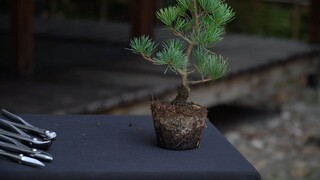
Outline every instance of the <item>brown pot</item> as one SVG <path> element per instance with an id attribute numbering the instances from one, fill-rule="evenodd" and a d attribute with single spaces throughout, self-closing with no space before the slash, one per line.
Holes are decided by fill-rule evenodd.
<path id="1" fill-rule="evenodd" d="M 178 150 L 185 150 L 197 148 L 200 146 L 201 138 L 203 129 L 204 129 L 206 117 L 208 112 L 206 108 L 200 106 L 194 103 L 177 103 L 157 101 L 153 101 L 151 104 L 151 109 L 157 140 L 159 146 L 167 149 Z"/>

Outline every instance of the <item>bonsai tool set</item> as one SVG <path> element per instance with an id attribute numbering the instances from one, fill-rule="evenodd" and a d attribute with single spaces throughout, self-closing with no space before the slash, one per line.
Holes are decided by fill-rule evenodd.
<path id="1" fill-rule="evenodd" d="M 45 165 L 41 161 L 51 162 L 53 159 L 52 155 L 44 151 L 50 148 L 53 142 L 57 135 L 55 132 L 43 129 L 36 127 L 29 123 L 25 120 L 18 116 L 3 109 L 2 110 L 2 115 L 7 119 L 0 118 L 0 156 L 8 157 L 8 158 L 21 164 L 27 165 L 35 167 L 44 167 Z"/>

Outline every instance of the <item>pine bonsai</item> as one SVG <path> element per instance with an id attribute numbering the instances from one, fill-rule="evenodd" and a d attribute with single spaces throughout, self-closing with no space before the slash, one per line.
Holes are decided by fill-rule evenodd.
<path id="1" fill-rule="evenodd" d="M 168 70 L 170 69 L 181 77 L 181 85 L 178 91 L 178 94 L 173 101 L 183 103 L 187 101 L 190 91 L 190 85 L 209 81 L 211 80 L 220 78 L 226 74 L 228 70 L 228 61 L 221 56 L 210 51 L 210 48 L 220 41 L 221 41 L 224 34 L 224 26 L 234 18 L 234 11 L 222 0 L 177 0 L 177 4 L 159 10 L 156 14 L 157 18 L 164 24 L 164 28 L 171 30 L 173 34 L 180 38 L 174 39 L 170 39 L 162 44 L 162 49 L 156 53 L 157 47 L 155 42 L 147 36 L 143 36 L 138 38 L 133 38 L 130 43 L 130 49 L 133 53 L 140 54 L 144 59 L 153 63 L 156 65 L 166 65 Z M 201 79 L 195 81 L 191 81 L 188 79 L 188 75 L 197 71 L 201 76 Z M 194 64 L 190 64 L 192 57 L 194 60 Z"/>
<path id="2" fill-rule="evenodd" d="M 167 66 L 165 73 L 169 69 L 178 74 L 181 78 L 181 85 L 178 91 L 178 95 L 171 102 L 163 101 L 152 101 L 150 107 L 152 114 L 158 145 L 167 149 L 184 150 L 196 148 L 200 146 L 202 132 L 204 128 L 207 115 L 207 109 L 194 103 L 187 102 L 190 92 L 190 85 L 204 82 L 220 78 L 226 74 L 228 70 L 228 61 L 221 56 L 210 51 L 211 47 L 221 40 L 224 33 L 224 26 L 233 19 L 234 13 L 230 7 L 222 0 L 177 0 L 176 5 L 161 9 L 156 14 L 158 19 L 162 21 L 165 28 L 173 32 L 179 38 L 170 39 L 164 42 L 161 49 L 157 52 L 157 46 L 155 42 L 147 36 L 142 36 L 131 40 L 130 44 L 132 52 L 140 55 L 145 59 L 156 65 L 163 65 Z M 189 75 L 196 72 L 200 73 L 201 79 L 194 81 L 189 80 Z"/>

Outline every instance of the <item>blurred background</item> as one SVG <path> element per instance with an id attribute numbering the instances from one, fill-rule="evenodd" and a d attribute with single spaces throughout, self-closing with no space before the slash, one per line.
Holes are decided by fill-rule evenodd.
<path id="1" fill-rule="evenodd" d="M 164 30 L 154 14 L 157 9 L 173 4 L 175 0 L 37 0 L 0 0 L 0 107 L 17 113 L 68 114 L 97 114 L 134 115 L 149 114 L 149 102 L 153 99 L 170 99 L 175 96 L 176 90 L 179 85 L 179 78 L 173 73 L 163 74 L 166 67 L 152 65 L 126 50 L 131 37 L 142 35 L 150 35 L 159 43 L 172 36 L 169 31 Z M 209 108 L 209 118 L 238 150 L 260 171 L 264 179 L 320 179 L 320 92 L 319 88 L 320 58 L 319 48 L 320 38 L 320 0 L 226 0 L 236 13 L 236 19 L 226 26 L 227 34 L 222 42 L 213 47 L 213 51 L 229 59 L 230 63 L 230 73 L 220 80 L 192 87 L 191 100 Z"/>

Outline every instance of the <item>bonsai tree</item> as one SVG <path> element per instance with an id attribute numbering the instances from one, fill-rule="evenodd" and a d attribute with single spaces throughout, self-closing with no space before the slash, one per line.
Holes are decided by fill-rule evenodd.
<path id="1" fill-rule="evenodd" d="M 164 28 L 170 30 L 177 38 L 168 40 L 163 43 L 161 49 L 157 51 L 157 45 L 149 36 L 142 36 L 137 38 L 133 38 L 130 43 L 130 50 L 134 53 L 141 55 L 146 60 L 156 65 L 164 65 L 168 67 L 165 72 L 169 69 L 181 77 L 181 84 L 176 97 L 169 103 L 180 106 L 184 104 L 194 105 L 187 102 L 190 92 L 190 85 L 201 83 L 220 78 L 226 74 L 228 70 L 228 61 L 221 56 L 214 53 L 210 50 L 217 42 L 221 41 L 224 34 L 224 26 L 234 18 L 234 11 L 222 0 L 177 0 L 176 5 L 167 7 L 159 10 L 156 14 L 157 18 L 164 24 Z M 189 80 L 189 75 L 196 72 L 200 74 L 199 80 L 193 81 Z M 158 137 L 158 143 L 163 137 Z M 156 113 L 152 110 L 154 117 Z M 182 147 L 181 149 L 190 149 L 188 148 Z M 165 116 L 163 111 L 161 114 Z M 208 114 L 205 111 L 205 116 Z M 155 126 L 158 124 L 155 121 Z M 162 146 L 167 146 L 159 144 Z"/>

